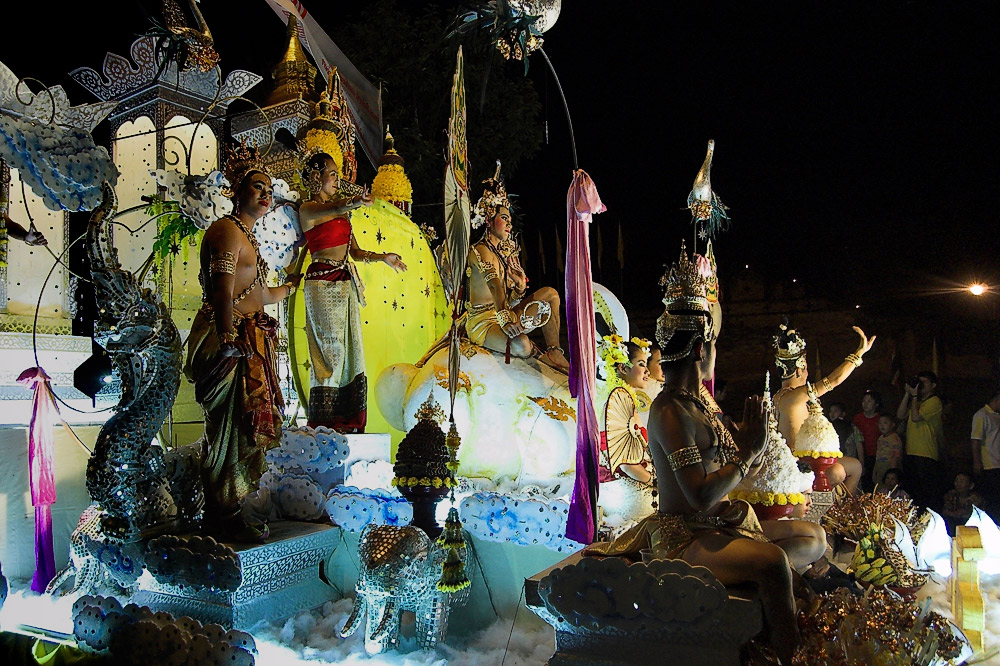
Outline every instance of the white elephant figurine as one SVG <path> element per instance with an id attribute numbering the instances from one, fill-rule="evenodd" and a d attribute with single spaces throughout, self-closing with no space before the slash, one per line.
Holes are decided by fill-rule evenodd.
<path id="1" fill-rule="evenodd" d="M 366 618 L 365 649 L 371 655 L 399 647 L 400 612 L 411 611 L 415 613 L 416 635 L 420 649 L 433 649 L 446 635 L 450 604 L 464 605 L 468 598 L 468 588 L 456 593 L 441 592 L 436 588 L 447 552 L 416 526 L 370 525 L 362 531 L 359 548 L 360 573 L 356 588 L 356 596 L 352 612 L 340 633 L 341 637 L 351 636 Z"/>

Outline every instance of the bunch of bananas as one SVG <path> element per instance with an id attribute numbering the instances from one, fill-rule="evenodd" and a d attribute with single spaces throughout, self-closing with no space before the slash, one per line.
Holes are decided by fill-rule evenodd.
<path id="1" fill-rule="evenodd" d="M 881 524 L 870 524 L 864 536 L 858 543 L 849 570 L 855 574 L 856 580 L 878 586 L 892 584 L 898 581 L 898 574 L 889 558 L 891 548 L 884 545 Z"/>

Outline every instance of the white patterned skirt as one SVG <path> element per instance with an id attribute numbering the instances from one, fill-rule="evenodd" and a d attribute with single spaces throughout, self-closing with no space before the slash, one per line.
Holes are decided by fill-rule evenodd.
<path id="1" fill-rule="evenodd" d="M 364 432 L 367 418 L 367 391 L 358 290 L 346 265 L 313 262 L 305 275 L 306 330 L 310 355 L 310 374 L 311 384 L 307 413 L 309 427 L 327 426 L 342 432 Z"/>

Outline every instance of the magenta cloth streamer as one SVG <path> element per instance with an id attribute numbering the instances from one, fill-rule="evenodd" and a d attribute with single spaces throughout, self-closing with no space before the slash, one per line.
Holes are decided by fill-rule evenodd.
<path id="1" fill-rule="evenodd" d="M 589 228 L 594 214 L 606 211 L 593 182 L 586 172 L 578 169 L 574 174 L 567 198 L 566 305 L 570 360 L 569 387 L 572 395 L 577 398 L 576 474 L 573 493 L 567 520 L 566 537 L 583 544 L 590 544 L 595 538 L 597 526 L 598 460 L 599 428 L 594 406 L 596 367 L 593 294 L 589 240 Z"/>
<path id="2" fill-rule="evenodd" d="M 36 592 L 43 592 L 56 573 L 53 547 L 51 506 L 56 500 L 54 469 L 53 423 L 58 411 L 52 398 L 49 377 L 41 367 L 33 367 L 22 372 L 17 381 L 27 388 L 33 390 L 32 413 L 30 424 L 28 449 L 30 489 L 32 504 L 35 508 L 35 545 L 36 567 L 30 588 Z"/>

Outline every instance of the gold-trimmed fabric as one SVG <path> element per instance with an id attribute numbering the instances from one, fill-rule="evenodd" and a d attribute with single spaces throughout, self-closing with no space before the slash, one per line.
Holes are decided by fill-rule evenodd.
<path id="1" fill-rule="evenodd" d="M 753 509 L 747 502 L 723 500 L 711 510 L 684 515 L 673 513 L 655 513 L 648 516 L 613 541 L 593 544 L 584 550 L 584 555 L 595 555 L 624 557 L 636 561 L 641 560 L 641 550 L 652 549 L 654 558 L 684 559 L 685 550 L 700 536 L 706 534 L 721 534 L 737 538 L 748 538 L 762 542 L 769 542 L 763 531 Z"/>
<path id="2" fill-rule="evenodd" d="M 263 312 L 245 314 L 233 310 L 235 337 L 246 343 L 254 353 L 242 358 L 221 356 L 221 344 L 210 309 L 202 308 L 192 323 L 185 374 L 195 385 L 195 397 L 205 412 L 205 434 L 202 459 L 202 474 L 205 487 L 207 516 L 229 517 L 239 510 L 241 498 L 257 489 L 259 480 L 267 468 L 265 451 L 280 444 L 283 402 L 278 380 L 275 348 L 278 322 Z"/>
<path id="3" fill-rule="evenodd" d="M 353 261 L 338 262 L 313 262 L 306 274 L 304 284 L 306 311 L 306 329 L 310 358 L 310 390 L 308 410 L 308 423 L 310 427 L 325 426 L 347 432 L 364 432 L 367 418 L 367 390 L 361 322 L 359 291 L 354 280 Z"/>
<path id="4" fill-rule="evenodd" d="M 484 304 L 486 305 L 470 306 L 466 312 L 467 316 L 465 323 L 466 333 L 473 344 L 484 346 L 490 331 L 494 330 L 503 334 L 502 328 L 496 320 L 496 310 L 494 304 Z"/>

